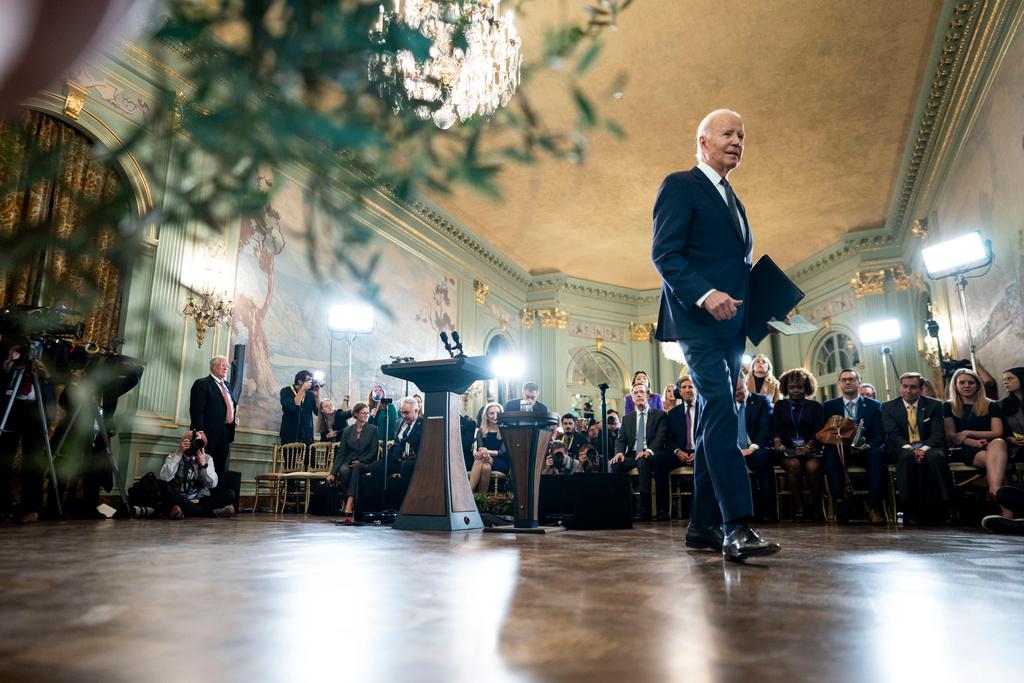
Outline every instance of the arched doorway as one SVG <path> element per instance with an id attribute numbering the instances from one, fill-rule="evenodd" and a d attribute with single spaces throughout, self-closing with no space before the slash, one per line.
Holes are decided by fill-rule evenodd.
<path id="1" fill-rule="evenodd" d="M 607 384 L 606 398 L 609 409 L 622 410 L 622 401 L 625 395 L 627 380 L 622 360 L 606 349 L 599 350 L 589 347 L 580 347 L 572 352 L 566 379 L 566 385 L 571 394 L 572 411 L 582 416 L 586 412 L 591 409 L 596 413 L 600 413 L 600 384 Z M 585 408 L 589 402 L 590 408 Z"/>
<path id="2" fill-rule="evenodd" d="M 832 328 L 820 337 L 812 347 L 810 368 L 818 382 L 820 400 L 828 400 L 839 395 L 837 376 L 840 369 L 849 368 L 861 369 L 860 351 L 855 338 L 850 332 L 839 328 Z"/>

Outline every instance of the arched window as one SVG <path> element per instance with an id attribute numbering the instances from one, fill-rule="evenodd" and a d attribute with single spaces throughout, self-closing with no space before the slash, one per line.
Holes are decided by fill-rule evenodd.
<path id="1" fill-rule="evenodd" d="M 819 390 L 819 396 L 821 400 L 827 400 L 839 395 L 837 379 L 838 372 L 843 368 L 857 368 L 860 364 L 860 355 L 856 342 L 852 336 L 840 330 L 831 330 L 820 339 L 815 350 L 812 355 L 812 363 L 810 368 L 817 378 Z"/>
<path id="2" fill-rule="evenodd" d="M 609 408 L 621 409 L 621 401 L 625 391 L 625 379 L 622 362 L 605 350 L 599 351 L 584 346 L 573 353 L 567 375 L 567 389 L 573 392 L 573 408 L 583 413 L 585 404 L 591 402 L 594 411 L 600 411 L 600 396 L 599 385 L 608 383 L 606 397 Z"/>

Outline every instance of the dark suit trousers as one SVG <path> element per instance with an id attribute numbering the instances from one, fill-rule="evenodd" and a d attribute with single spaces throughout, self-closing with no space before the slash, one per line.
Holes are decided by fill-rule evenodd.
<path id="1" fill-rule="evenodd" d="M 219 443 L 214 441 L 208 444 L 205 450 L 208 456 L 210 456 L 214 463 L 215 471 L 220 475 L 227 472 L 230 455 L 230 443 L 225 442 Z"/>
<path id="2" fill-rule="evenodd" d="M 950 505 L 952 480 L 947 457 L 941 449 L 930 448 L 921 463 L 916 462 L 913 450 L 900 448 L 896 455 L 896 472 L 901 504 L 910 516 L 918 519 L 929 518 L 939 521 Z"/>
<path id="3" fill-rule="evenodd" d="M 400 461 L 400 477 L 407 482 L 411 481 L 412 476 L 413 476 L 416 464 L 416 458 L 408 459 Z"/>
<path id="4" fill-rule="evenodd" d="M 344 496 L 353 496 L 355 501 L 358 501 L 359 485 L 361 477 L 369 467 L 356 459 L 349 464 L 338 467 L 335 473 L 336 482 L 340 490 Z"/>
<path id="5" fill-rule="evenodd" d="M 638 508 L 642 513 L 650 513 L 650 503 L 653 468 L 652 458 L 636 458 L 630 454 L 621 462 L 613 464 L 611 468 L 613 473 L 628 473 L 635 467 L 638 471 L 638 487 L 640 494 Z"/>
<path id="6" fill-rule="evenodd" d="M 747 467 L 754 473 L 754 479 L 759 490 L 759 500 L 755 503 L 760 515 L 772 517 L 776 516 L 776 501 L 777 490 L 774 472 L 777 457 L 771 448 L 760 448 L 745 458 Z"/>
<path id="7" fill-rule="evenodd" d="M 870 508 L 880 510 L 884 499 L 885 483 L 887 473 L 885 451 L 880 447 L 874 447 L 858 453 L 848 449 L 844 449 L 847 466 L 862 466 L 866 469 L 868 489 L 868 503 Z M 833 446 L 826 446 L 824 453 L 824 466 L 830 489 L 834 499 L 845 499 L 845 481 L 842 464 L 840 460 L 837 448 Z"/>
<path id="8" fill-rule="evenodd" d="M 719 525 L 723 523 L 749 519 L 753 517 L 753 504 L 746 464 L 737 444 L 737 416 L 734 400 L 734 389 L 740 368 L 745 337 L 739 335 L 732 340 L 704 339 L 679 340 L 688 364 L 691 378 L 698 392 L 699 415 L 695 434 L 696 442 L 694 487 L 690 526 L 697 528 L 705 528 Z"/>

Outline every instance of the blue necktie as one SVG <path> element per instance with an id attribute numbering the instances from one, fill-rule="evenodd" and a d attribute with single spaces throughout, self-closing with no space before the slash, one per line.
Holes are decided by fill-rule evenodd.
<path id="1" fill-rule="evenodd" d="M 741 403 L 738 410 L 737 445 L 742 451 L 750 446 L 750 442 L 745 422 L 745 403 Z"/>
<path id="2" fill-rule="evenodd" d="M 845 407 L 847 416 L 851 419 L 856 420 L 856 402 L 846 402 Z"/>
<path id="3" fill-rule="evenodd" d="M 645 449 L 644 445 L 645 439 L 645 411 L 643 412 L 638 412 L 636 439 L 634 449 L 637 454 L 642 453 Z"/>

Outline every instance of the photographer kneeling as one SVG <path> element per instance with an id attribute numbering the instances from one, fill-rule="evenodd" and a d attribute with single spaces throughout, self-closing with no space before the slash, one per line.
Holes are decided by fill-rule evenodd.
<path id="1" fill-rule="evenodd" d="M 577 460 L 571 457 L 567 451 L 565 443 L 557 440 L 550 442 L 549 452 L 545 459 L 541 473 L 545 475 L 551 474 L 560 475 L 569 475 L 579 470 L 579 464 Z"/>
<path id="2" fill-rule="evenodd" d="M 160 471 L 159 478 L 167 483 L 167 495 L 170 506 L 169 518 L 180 519 L 187 516 L 228 518 L 236 512 L 231 502 L 235 496 L 234 491 L 221 489 L 211 492 L 217 488 L 218 478 L 213 461 L 205 452 L 205 441 L 190 431 L 185 434 L 176 453 L 168 455 Z"/>

